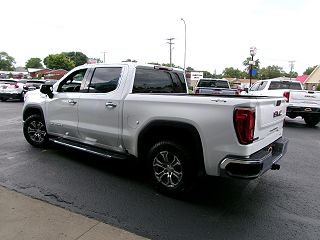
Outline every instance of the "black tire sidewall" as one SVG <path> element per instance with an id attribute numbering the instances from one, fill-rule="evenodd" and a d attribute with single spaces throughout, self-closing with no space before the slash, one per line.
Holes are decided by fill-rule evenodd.
<path id="1" fill-rule="evenodd" d="M 186 148 L 174 142 L 170 141 L 162 141 L 153 145 L 150 149 L 147 157 L 148 165 L 148 171 L 153 184 L 155 188 L 161 192 L 171 196 L 175 196 L 180 194 L 186 191 L 190 185 L 193 179 L 195 170 L 194 166 L 192 164 L 189 152 Z M 153 164 L 154 158 L 162 151 L 167 151 L 172 153 L 176 155 L 181 163 L 182 166 L 183 176 L 180 183 L 174 188 L 169 188 L 165 186 L 157 180 L 154 173 Z"/>
<path id="2" fill-rule="evenodd" d="M 307 126 L 313 127 L 314 126 L 318 124 L 320 120 L 319 118 L 305 117 L 304 120 Z"/>
<path id="3" fill-rule="evenodd" d="M 31 139 L 28 133 L 28 128 L 29 124 L 33 121 L 37 121 L 42 122 L 45 128 L 46 133 L 47 132 L 46 129 L 45 122 L 42 117 L 36 114 L 28 117 L 25 121 L 23 127 L 23 132 L 26 140 L 32 145 L 39 148 L 47 146 L 48 142 L 48 134 L 46 134 L 45 138 L 43 139 L 45 140 L 40 143 L 36 142 Z"/>

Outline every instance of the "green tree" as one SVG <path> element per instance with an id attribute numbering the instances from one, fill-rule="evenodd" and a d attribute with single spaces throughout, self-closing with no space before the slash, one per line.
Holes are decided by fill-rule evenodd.
<path id="1" fill-rule="evenodd" d="M 41 59 L 39 58 L 30 58 L 26 63 L 25 67 L 28 68 L 43 68 L 43 66 L 41 62 Z"/>
<path id="2" fill-rule="evenodd" d="M 127 60 L 121 61 L 124 62 L 135 62 L 136 64 L 137 60 L 125 59 Z"/>
<path id="3" fill-rule="evenodd" d="M 16 63 L 15 60 L 15 59 L 5 52 L 0 52 L 0 70 L 5 71 L 13 71 L 15 69 L 14 64 Z"/>
<path id="4" fill-rule="evenodd" d="M 320 91 L 320 84 L 318 84 L 316 88 L 317 91 Z"/>
<path id="5" fill-rule="evenodd" d="M 186 71 L 194 71 L 194 68 L 193 68 L 189 66 L 186 68 Z"/>
<path id="6" fill-rule="evenodd" d="M 289 73 L 284 73 L 286 74 L 283 76 L 288 77 L 290 78 L 291 77 L 292 78 L 296 78 L 298 75 L 298 73 L 293 71 L 290 75 L 290 71 Z"/>
<path id="7" fill-rule="evenodd" d="M 75 67 L 75 63 L 71 60 L 64 54 L 50 54 L 44 59 L 44 63 L 46 66 L 47 67 L 51 69 L 61 69 L 70 70 Z"/>
<path id="8" fill-rule="evenodd" d="M 245 73 L 238 69 L 236 69 L 232 67 L 228 67 L 224 69 L 222 75 L 224 76 L 222 77 L 233 78 L 243 78 L 245 75 Z"/>
<path id="9" fill-rule="evenodd" d="M 68 59 L 69 57 L 69 60 L 73 61 L 75 66 L 79 66 L 87 63 L 88 59 L 88 58 L 84 53 L 80 52 L 62 52 L 62 54 L 64 54 Z"/>
<path id="10" fill-rule="evenodd" d="M 310 75 L 317 66 L 318 65 L 316 65 L 312 67 L 308 67 L 303 73 L 305 75 Z"/>
<path id="11" fill-rule="evenodd" d="M 245 66 L 245 70 L 247 70 L 247 72 L 250 68 L 249 60 L 250 61 L 251 61 L 251 57 L 247 57 L 245 61 L 243 61 L 243 65 Z M 260 61 L 261 60 L 258 59 L 254 60 L 253 70 L 254 69 L 259 70 L 260 68 Z"/>
<path id="12" fill-rule="evenodd" d="M 282 67 L 275 65 L 271 65 L 273 66 L 269 66 L 261 68 L 258 74 L 258 78 L 261 79 L 270 79 L 284 76 L 287 74 L 284 71 Z"/>

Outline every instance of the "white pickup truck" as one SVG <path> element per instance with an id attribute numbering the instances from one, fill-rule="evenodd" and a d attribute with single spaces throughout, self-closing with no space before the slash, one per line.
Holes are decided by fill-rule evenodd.
<path id="1" fill-rule="evenodd" d="M 155 186 L 166 194 L 178 194 L 185 190 L 199 175 L 225 176 L 250 179 L 258 177 L 270 169 L 279 169 L 278 162 L 285 152 L 288 141 L 282 137 L 286 106 L 283 98 L 271 97 L 236 96 L 212 96 L 188 95 L 186 83 L 183 70 L 151 65 L 140 65 L 135 62 L 107 65 L 103 64 L 85 65 L 73 69 L 54 85 L 43 84 L 41 89 L 30 92 L 26 95 L 23 111 L 24 135 L 29 143 L 37 147 L 45 147 L 49 141 L 109 158 L 121 159 L 134 157 L 144 163 Z"/>
<path id="2" fill-rule="evenodd" d="M 222 79 L 203 78 L 199 80 L 194 90 L 194 93 L 196 94 L 200 94 L 219 95 L 238 95 L 238 91 L 235 89 L 231 89 L 228 80 Z"/>
<path id="3" fill-rule="evenodd" d="M 314 126 L 318 124 L 320 120 L 320 92 L 311 90 L 302 90 L 303 88 L 299 81 L 287 81 L 276 79 L 272 79 L 270 80 L 265 80 L 257 81 L 249 90 L 248 94 L 256 96 L 282 96 L 286 99 L 287 105 L 287 110 L 286 115 L 291 118 L 295 118 L 299 116 L 303 118 L 305 122 L 308 126 Z"/>

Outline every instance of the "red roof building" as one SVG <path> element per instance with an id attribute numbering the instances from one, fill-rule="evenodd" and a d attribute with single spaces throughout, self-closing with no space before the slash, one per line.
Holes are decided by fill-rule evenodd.
<path id="1" fill-rule="evenodd" d="M 304 75 L 300 76 L 297 76 L 296 80 L 300 81 L 301 84 L 304 85 L 309 76 L 310 75 Z"/>

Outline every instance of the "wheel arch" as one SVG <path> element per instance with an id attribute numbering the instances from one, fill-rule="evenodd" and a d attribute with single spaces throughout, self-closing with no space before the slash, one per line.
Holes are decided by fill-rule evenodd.
<path id="1" fill-rule="evenodd" d="M 189 123 L 182 122 L 178 121 L 168 120 L 156 120 L 151 122 L 139 133 L 137 145 L 139 159 L 145 162 L 148 151 L 153 145 L 159 141 L 165 140 L 174 141 L 178 143 L 188 147 L 188 149 L 193 149 L 192 153 L 195 160 L 198 168 L 198 172 L 201 174 L 205 173 L 204 160 L 203 148 L 201 138 L 199 132 L 196 127 Z"/>
<path id="2" fill-rule="evenodd" d="M 39 114 L 43 119 L 44 120 L 45 120 L 43 111 L 41 107 L 36 105 L 30 105 L 26 107 L 23 111 L 23 121 L 24 121 L 30 116 L 34 114 Z"/>

